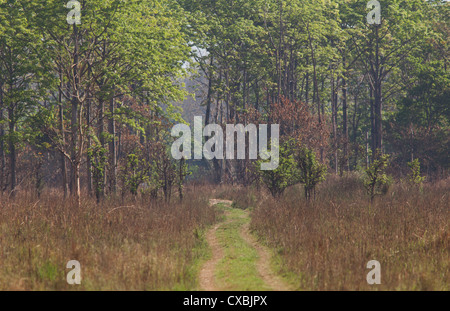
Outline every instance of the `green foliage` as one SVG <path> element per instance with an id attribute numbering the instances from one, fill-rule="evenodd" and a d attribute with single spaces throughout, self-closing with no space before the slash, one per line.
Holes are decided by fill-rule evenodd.
<path id="1" fill-rule="evenodd" d="M 177 180 L 179 195 L 181 201 L 183 198 L 183 185 L 184 181 L 186 178 L 187 177 L 193 173 L 189 170 L 189 167 L 184 158 L 183 157 L 180 161 L 179 159 L 178 173 Z"/>
<path id="2" fill-rule="evenodd" d="M 60 272 L 57 265 L 48 260 L 37 267 L 37 274 L 40 280 L 43 281 L 48 281 L 53 282 L 60 276 Z"/>
<path id="3" fill-rule="evenodd" d="M 294 157 L 294 153 L 293 144 L 290 142 L 286 142 L 280 146 L 279 151 L 279 165 L 277 169 L 273 170 L 260 170 L 260 166 L 263 160 L 259 160 L 255 162 L 255 168 L 259 175 L 262 181 L 266 186 L 272 195 L 272 196 L 277 197 L 281 196 L 288 187 L 299 183 L 297 170 L 295 161 Z"/>
<path id="4" fill-rule="evenodd" d="M 138 150 L 135 151 L 127 155 L 125 165 L 122 170 L 122 177 L 124 181 L 124 186 L 132 195 L 137 196 L 139 187 L 142 183 L 149 181 L 148 170 L 149 170 L 149 166 Z"/>
<path id="5" fill-rule="evenodd" d="M 164 137 L 173 123 L 182 122 L 177 104 L 185 99 L 186 91 L 182 82 L 190 70 L 199 70 L 201 77 L 189 77 L 188 82 L 197 85 L 210 121 L 238 122 L 271 123 L 275 114 L 272 106 L 282 97 L 304 103 L 313 120 L 323 125 L 331 118 L 333 122 L 333 146 L 335 167 L 352 168 L 365 165 L 366 141 L 370 142 L 372 150 L 382 146 L 405 164 L 411 154 L 420 159 L 430 172 L 448 168 L 449 125 L 448 20 L 449 4 L 440 1 L 392 0 L 382 4 L 382 22 L 380 26 L 367 25 L 367 0 L 328 1 L 316 0 L 215 0 L 82 0 L 82 23 L 76 26 L 66 24 L 68 10 L 60 0 L 0 0 L 0 134 L 1 156 L 14 155 L 4 165 L 2 181 L 15 170 L 15 159 L 23 160 L 22 152 L 25 145 L 63 154 L 71 170 L 80 169 L 85 174 L 84 160 L 89 156 L 98 193 L 105 190 L 105 181 L 115 188 L 116 163 L 126 174 L 125 190 L 136 193 L 140 184 L 147 183 L 153 195 L 162 190 L 168 198 L 172 187 L 177 185 L 181 195 L 183 179 L 189 174 L 185 164 L 172 161 L 166 147 L 172 142 Z M 310 199 L 317 184 L 324 179 L 326 168 L 317 161 L 313 151 L 289 143 L 282 146 L 280 164 L 277 170 L 256 173 L 274 196 L 280 196 L 287 187 L 300 183 L 305 185 L 306 198 Z M 292 130 L 281 139 L 299 139 L 325 158 L 332 159 L 327 133 L 314 137 L 299 137 L 291 134 L 306 123 L 293 123 L 281 117 Z M 155 134 L 155 146 L 123 148 L 126 130 L 143 145 Z M 368 182 L 371 197 L 384 189 L 377 181 Z M 284 110 L 282 117 L 304 112 L 293 106 Z M 237 179 L 249 179 L 239 172 Z M 247 161 L 241 171 L 248 170 Z"/>
<path id="6" fill-rule="evenodd" d="M 410 169 L 410 173 L 408 176 L 408 180 L 411 184 L 416 185 L 421 185 L 422 183 L 426 178 L 426 177 L 421 176 L 420 169 L 420 163 L 418 159 L 417 158 L 412 161 L 413 162 L 408 162 L 408 165 Z"/>
<path id="7" fill-rule="evenodd" d="M 316 155 L 314 151 L 305 147 L 300 147 L 295 156 L 295 160 L 298 168 L 299 180 L 304 185 L 305 191 L 305 196 L 307 200 L 310 200 L 313 192 L 316 186 L 321 182 L 325 180 L 327 169 L 326 165 L 321 163 L 316 159 Z"/>
<path id="8" fill-rule="evenodd" d="M 164 195 L 164 199 L 170 202 L 173 187 L 176 186 L 181 200 L 183 197 L 183 184 L 186 177 L 190 175 L 189 167 L 184 160 L 178 162 L 171 158 L 167 147 L 160 142 L 153 141 L 151 144 L 150 142 L 152 153 L 144 156 L 144 148 L 137 147 L 126 156 L 126 160 L 121 170 L 121 174 L 124 190 L 129 192 L 135 196 L 140 192 L 143 194 L 149 194 L 152 198 L 156 199 L 161 190 Z"/>
<path id="9" fill-rule="evenodd" d="M 162 189 L 164 196 L 164 200 L 169 201 L 172 194 L 172 187 L 177 184 L 177 180 L 179 176 L 177 172 L 177 166 L 175 160 L 172 159 L 170 155 L 167 147 L 161 144 L 156 145 L 157 150 L 152 157 L 150 175 L 151 173 L 151 182 L 153 189 L 157 190 Z M 180 187 L 180 184 L 177 185 Z"/>
<path id="10" fill-rule="evenodd" d="M 105 179 L 105 166 L 108 160 L 107 149 L 101 145 L 97 138 L 93 136 L 95 143 L 87 150 L 87 154 L 90 159 L 94 159 L 91 162 L 91 170 L 93 178 L 94 188 L 97 200 L 100 200 L 100 198 L 103 194 L 104 185 Z"/>
<path id="11" fill-rule="evenodd" d="M 392 178 L 387 175 L 385 171 L 389 163 L 389 155 L 385 154 L 386 155 L 380 155 L 374 159 L 373 163 L 365 170 L 366 175 L 363 182 L 372 202 L 376 195 L 386 194 L 389 188 L 392 183 Z"/>
<path id="12" fill-rule="evenodd" d="M 278 197 L 283 194 L 285 190 L 289 187 L 300 183 L 304 184 L 305 192 L 305 198 L 309 201 L 317 184 L 324 180 L 326 175 L 327 167 L 318 161 L 314 151 L 304 146 L 299 145 L 295 140 L 291 139 L 280 145 L 279 164 L 278 169 L 265 171 L 258 170 L 262 160 L 256 161 L 255 166 L 263 182 L 274 197 Z"/>
<path id="13" fill-rule="evenodd" d="M 16 152 L 30 136 L 30 132 L 27 127 L 27 121 L 30 115 L 34 114 L 35 109 L 39 106 L 39 102 L 44 100 L 48 89 L 54 87 L 54 79 L 51 69 L 51 62 L 48 58 L 42 38 L 37 28 L 32 27 L 29 14 L 23 8 L 21 1 L 12 1 L 0 0 L 0 110 L 0 126 L 9 125 L 9 131 L 2 133 L 1 141 L 10 142 L 8 152 L 12 152 L 14 157 Z M 15 149 L 11 150 L 13 145 Z"/>

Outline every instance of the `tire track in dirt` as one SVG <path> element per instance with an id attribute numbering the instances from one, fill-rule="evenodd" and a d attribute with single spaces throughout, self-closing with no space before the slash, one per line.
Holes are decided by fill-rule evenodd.
<path id="1" fill-rule="evenodd" d="M 242 239 L 256 250 L 258 254 L 258 259 L 256 265 L 259 274 L 261 278 L 268 287 L 275 291 L 284 291 L 293 290 L 283 280 L 272 271 L 270 263 L 271 256 L 269 251 L 257 241 L 255 237 L 249 232 L 249 224 L 247 223 L 241 227 L 240 232 Z M 218 240 L 216 233 L 220 227 L 230 222 L 232 220 L 227 220 L 227 221 L 217 224 L 207 232 L 206 237 L 207 242 L 212 252 L 212 258 L 205 263 L 200 272 L 199 279 L 200 288 L 205 291 L 217 291 L 222 290 L 216 286 L 215 273 L 217 265 L 224 256 L 224 251 Z M 212 199 L 210 202 L 211 207 L 217 204 L 226 204 L 231 206 L 232 202 L 233 201 Z M 248 212 L 246 212 L 246 217 L 248 217 Z"/>
<path id="2" fill-rule="evenodd" d="M 201 289 L 207 291 L 217 291 L 218 289 L 215 283 L 215 269 L 218 263 L 223 256 L 223 251 L 220 245 L 216 236 L 216 230 L 223 224 L 217 224 L 216 226 L 208 231 L 206 235 L 206 239 L 208 244 L 211 249 L 212 253 L 212 258 L 207 261 L 202 268 L 200 272 L 199 280 L 199 284 Z"/>
<path id="3" fill-rule="evenodd" d="M 221 247 L 216 235 L 216 230 L 227 222 L 222 222 L 217 224 L 211 229 L 206 233 L 206 239 L 208 244 L 211 249 L 212 254 L 212 258 L 207 261 L 202 268 L 200 272 L 199 279 L 199 284 L 201 289 L 205 291 L 218 291 L 215 279 L 215 275 L 216 267 L 219 262 L 224 256 L 222 247 Z M 233 201 L 212 199 L 210 201 L 210 206 L 212 207 L 217 204 L 223 203 L 224 204 L 231 205 Z"/>
<path id="4" fill-rule="evenodd" d="M 260 244 L 250 232 L 249 229 L 249 224 L 247 223 L 242 227 L 241 231 L 241 235 L 246 242 L 256 249 L 258 254 L 259 258 L 257 262 L 257 269 L 261 277 L 266 284 L 274 291 L 287 291 L 292 290 L 289 285 L 284 282 L 279 276 L 274 273 L 272 269 L 270 264 L 271 258 L 270 252 L 264 246 Z"/>

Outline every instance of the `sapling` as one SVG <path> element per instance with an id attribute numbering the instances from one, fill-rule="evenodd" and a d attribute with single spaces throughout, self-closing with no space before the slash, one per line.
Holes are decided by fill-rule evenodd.
<path id="1" fill-rule="evenodd" d="M 369 195 L 372 203 L 375 196 L 378 195 L 385 194 L 387 191 L 392 181 L 385 171 L 389 163 L 389 155 L 379 155 L 373 162 L 365 171 L 366 175 L 364 181 L 364 185 Z"/>

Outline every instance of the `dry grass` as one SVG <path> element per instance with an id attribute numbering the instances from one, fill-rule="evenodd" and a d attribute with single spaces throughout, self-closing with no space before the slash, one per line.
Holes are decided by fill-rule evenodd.
<path id="1" fill-rule="evenodd" d="M 198 268 L 207 251 L 203 229 L 217 220 L 219 212 L 208 206 L 208 198 L 232 199 L 238 208 L 252 207 L 251 229 L 276 252 L 280 272 L 286 275 L 298 290 L 449 290 L 450 249 L 449 222 L 449 206 L 450 180 L 425 185 L 422 191 L 396 183 L 386 196 L 378 197 L 371 206 L 358 177 L 350 176 L 344 178 L 330 177 L 320 188 L 315 202 L 306 205 L 301 187 L 293 187 L 280 199 L 274 200 L 264 191 L 233 186 L 193 185 L 187 189 L 184 203 L 152 203 L 148 200 L 126 200 L 127 204 L 111 201 L 98 206 L 91 200 L 84 200 L 80 209 L 64 201 L 56 194 L 46 194 L 40 200 L 30 195 L 11 200 L 0 197 L 0 290 L 197 290 Z M 70 287 L 66 282 L 66 263 L 70 260 L 79 260 L 82 270 L 82 285 Z M 367 270 L 366 265 L 369 260 L 378 260 L 381 264 L 382 284 L 369 286 L 366 281 Z"/>
<path id="2" fill-rule="evenodd" d="M 148 199 L 122 206 L 119 202 L 105 202 L 102 206 L 98 206 L 91 200 L 84 200 L 80 209 L 64 202 L 60 197 L 49 194 L 39 200 L 30 196 L 23 196 L 12 201 L 1 197 L 0 204 L 0 290 L 174 290 L 196 289 L 198 264 L 206 251 L 203 230 L 206 226 L 215 222 L 216 212 L 208 206 L 208 197 L 196 190 L 187 191 L 185 201 L 181 204 L 148 203 Z M 69 286 L 66 281 L 66 274 L 71 270 L 66 268 L 66 263 L 70 260 L 79 260 L 82 271 L 82 284 L 78 286 Z"/>
<path id="3" fill-rule="evenodd" d="M 221 185 L 214 188 L 213 194 L 215 198 L 229 200 L 233 201 L 232 207 L 237 208 L 244 209 L 256 206 L 257 202 L 257 197 L 262 193 L 255 187 L 245 187 L 238 185 L 232 185 L 234 186 L 226 185 Z"/>
<path id="4" fill-rule="evenodd" d="M 400 184 L 395 184 L 386 196 L 378 197 L 371 207 L 358 179 L 351 176 L 342 179 L 335 177 L 330 178 L 320 187 L 317 200 L 309 205 L 305 203 L 302 189 L 297 187 L 290 189 L 281 200 L 274 200 L 266 195 L 261 195 L 257 208 L 253 211 L 251 227 L 267 244 L 277 251 L 280 271 L 288 276 L 293 284 L 300 290 L 450 290 L 450 259 L 449 208 L 450 180 L 424 186 L 423 191 Z M 366 276 L 370 269 L 365 268 L 369 260 L 378 260 L 381 265 L 381 285 L 367 285 Z"/>

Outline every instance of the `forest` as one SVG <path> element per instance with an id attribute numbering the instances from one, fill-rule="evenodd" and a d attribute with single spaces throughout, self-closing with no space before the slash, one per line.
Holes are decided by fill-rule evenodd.
<path id="1" fill-rule="evenodd" d="M 275 270 L 293 290 L 368 289 L 363 269 L 368 261 L 377 258 L 387 270 L 382 289 L 449 290 L 450 236 L 449 232 L 450 144 L 449 2 L 438 0 L 61 0 L 0 0 L 0 263 L 0 289 L 67 289 L 65 263 L 71 259 L 83 258 L 82 268 L 91 265 L 81 289 L 144 289 L 262 289 L 271 282 L 231 285 L 234 266 L 242 265 L 225 259 L 217 264 L 216 287 L 202 286 L 202 263 L 215 254 L 207 232 L 222 222 L 214 234 L 231 249 L 240 236 L 227 236 L 222 227 L 237 231 L 246 229 L 254 243 L 268 249 Z M 195 117 L 201 117 L 202 126 L 217 125 L 225 131 L 227 125 L 279 125 L 279 162 L 275 170 L 261 170 L 262 157 L 252 158 L 250 148 L 239 149 L 245 157 L 198 159 L 172 157 L 171 147 L 178 137 L 171 130 L 177 125 L 193 128 Z M 116 275 L 107 268 L 112 265 L 123 267 Z M 201 145 L 213 135 L 200 136 Z M 244 142 L 252 139 L 247 131 Z"/>

